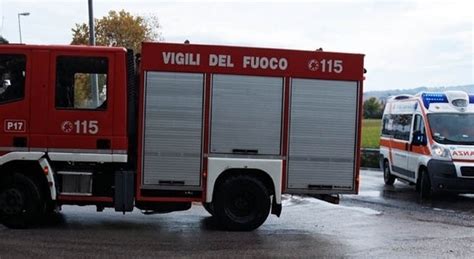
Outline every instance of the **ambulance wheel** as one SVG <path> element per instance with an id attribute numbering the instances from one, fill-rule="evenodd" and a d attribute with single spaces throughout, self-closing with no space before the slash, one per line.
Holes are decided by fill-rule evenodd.
<path id="1" fill-rule="evenodd" d="M 388 185 L 392 186 L 394 183 L 396 179 L 396 177 L 391 174 L 390 169 L 389 163 L 390 162 L 386 161 L 384 163 L 384 181 L 386 185 Z"/>
<path id="2" fill-rule="evenodd" d="M 427 199 L 431 198 L 433 194 L 431 182 L 429 174 L 427 170 L 426 169 L 422 169 L 424 170 L 421 170 L 421 174 L 420 193 L 420 197 L 423 199 Z"/>
<path id="3" fill-rule="evenodd" d="M 224 229 L 235 231 L 250 231 L 256 229 L 264 223 L 270 213 L 271 203 L 269 192 L 263 183 L 257 179 L 253 177 L 242 175 L 228 177 L 217 189 L 214 197 L 214 210 L 217 220 Z"/>
<path id="4" fill-rule="evenodd" d="M 205 210 L 212 216 L 214 216 L 215 215 L 214 210 L 213 204 L 212 203 L 208 203 L 204 202 L 202 204 Z"/>
<path id="5" fill-rule="evenodd" d="M 28 177 L 24 175 L 16 173 L 6 179 L 2 179 L 3 182 L 0 187 L 0 222 L 4 225 L 9 228 L 19 229 L 26 228 L 39 222 L 45 210 L 45 205 L 40 188 Z"/>

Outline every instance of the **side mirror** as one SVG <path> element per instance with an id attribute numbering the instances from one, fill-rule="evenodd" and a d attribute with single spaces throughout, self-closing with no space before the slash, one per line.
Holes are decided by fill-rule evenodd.
<path id="1" fill-rule="evenodd" d="M 419 146 L 423 146 L 427 145 L 427 143 L 426 134 L 423 133 L 419 131 L 415 131 L 414 133 L 413 131 L 412 141 L 412 145 Z"/>

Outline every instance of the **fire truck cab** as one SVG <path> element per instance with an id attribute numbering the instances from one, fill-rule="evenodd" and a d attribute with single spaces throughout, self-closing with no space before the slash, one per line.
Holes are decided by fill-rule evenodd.
<path id="1" fill-rule="evenodd" d="M 387 103 L 382 120 L 382 134 L 380 142 L 380 165 L 384 172 L 384 180 L 387 185 L 392 185 L 396 178 L 414 185 L 423 198 L 430 198 L 433 193 L 442 191 L 460 193 L 474 193 L 474 96 L 461 91 L 449 91 L 442 93 L 423 92 L 414 96 L 408 95 L 393 96 Z"/>
<path id="2" fill-rule="evenodd" d="M 309 194 L 326 199 L 338 194 L 357 193 L 359 160 L 361 107 L 363 72 L 363 55 L 327 52 L 144 42 L 140 59 L 122 47 L 0 45 L 0 123 L 0 222 L 9 227 L 24 227 L 37 223 L 62 204 L 95 205 L 99 211 L 109 206 L 123 213 L 137 208 L 152 214 L 190 209 L 192 202 L 201 202 L 224 228 L 234 230 L 252 230 L 264 223 L 269 213 L 280 215 L 282 193 Z"/>

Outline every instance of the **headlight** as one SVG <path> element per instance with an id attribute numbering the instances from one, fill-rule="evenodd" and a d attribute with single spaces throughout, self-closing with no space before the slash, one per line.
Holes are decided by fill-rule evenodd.
<path id="1" fill-rule="evenodd" d="M 446 160 L 450 161 L 452 159 L 451 156 L 451 155 L 448 149 L 436 144 L 432 145 L 432 152 L 433 158 L 441 160 Z"/>

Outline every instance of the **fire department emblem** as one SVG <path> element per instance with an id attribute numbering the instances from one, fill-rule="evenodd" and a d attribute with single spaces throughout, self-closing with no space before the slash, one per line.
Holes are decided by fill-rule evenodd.
<path id="1" fill-rule="evenodd" d="M 315 59 L 313 59 L 309 61 L 308 64 L 308 69 L 312 71 L 317 71 L 319 68 L 319 62 Z"/>
<path id="2" fill-rule="evenodd" d="M 62 131 L 66 133 L 68 133 L 72 132 L 73 128 L 73 123 L 69 121 L 64 121 L 61 126 Z"/>

